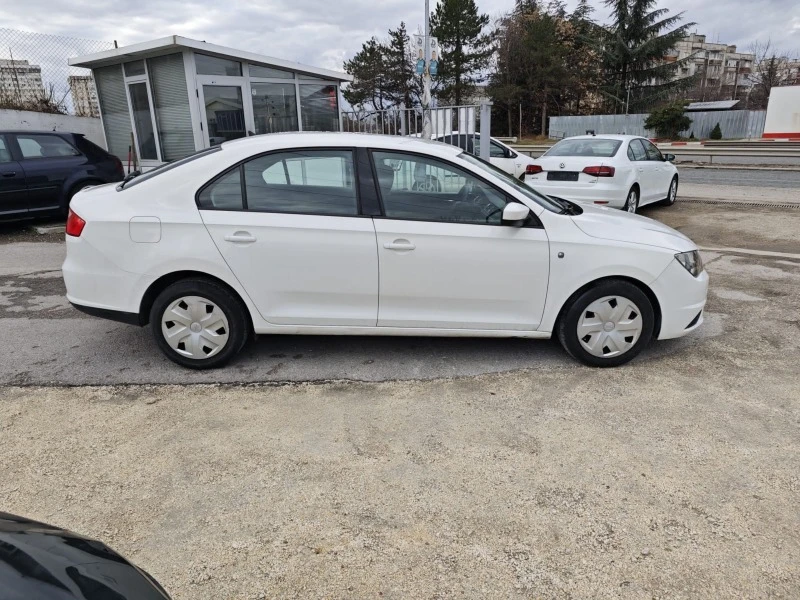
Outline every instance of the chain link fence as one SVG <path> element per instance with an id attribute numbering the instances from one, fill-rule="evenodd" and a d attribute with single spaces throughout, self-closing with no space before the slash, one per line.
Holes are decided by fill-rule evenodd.
<path id="1" fill-rule="evenodd" d="M 79 56 L 112 49 L 115 43 L 0 28 L 0 109 L 24 110 L 99 118 L 99 112 L 96 89 L 89 69 L 68 66 L 68 59 Z"/>

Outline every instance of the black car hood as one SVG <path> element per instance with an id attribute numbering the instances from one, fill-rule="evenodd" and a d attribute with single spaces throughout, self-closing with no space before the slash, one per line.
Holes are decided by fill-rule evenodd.
<path id="1" fill-rule="evenodd" d="M 0 597 L 5 600 L 169 600 L 169 596 L 155 580 L 103 543 L 50 525 L 6 513 L 0 512 Z"/>

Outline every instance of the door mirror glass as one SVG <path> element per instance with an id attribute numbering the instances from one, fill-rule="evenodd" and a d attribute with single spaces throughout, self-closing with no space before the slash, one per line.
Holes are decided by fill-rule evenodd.
<path id="1" fill-rule="evenodd" d="M 502 219 L 503 224 L 519 227 L 523 225 L 525 221 L 529 216 L 531 211 L 528 207 L 520 203 L 512 202 L 507 204 L 503 210 Z"/>
<path id="2" fill-rule="evenodd" d="M 672 162 L 675 160 L 676 156 L 673 154 L 665 154 L 664 157 L 664 161 L 667 162 Z"/>

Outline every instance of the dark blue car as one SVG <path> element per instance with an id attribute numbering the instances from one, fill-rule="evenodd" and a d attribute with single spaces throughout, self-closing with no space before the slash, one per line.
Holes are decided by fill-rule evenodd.
<path id="1" fill-rule="evenodd" d="M 121 161 L 79 134 L 55 132 L 17 131 L 0 131 L 0 220 L 14 220 L 50 216 L 66 215 L 70 199 L 79 190 L 89 186 L 121 181 L 125 177 Z"/>

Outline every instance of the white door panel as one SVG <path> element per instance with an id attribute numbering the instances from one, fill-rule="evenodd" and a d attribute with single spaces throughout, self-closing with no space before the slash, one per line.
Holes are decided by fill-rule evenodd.
<path id="1" fill-rule="evenodd" d="M 376 326 L 378 305 L 378 263 L 375 231 L 370 218 L 203 210 L 201 215 L 214 241 L 231 270 L 246 290 L 264 319 L 272 324 L 312 325 Z"/>
<path id="2" fill-rule="evenodd" d="M 375 219 L 380 267 L 380 303 L 378 325 L 385 327 L 535 330 L 541 321 L 546 296 L 549 273 L 549 245 L 544 229 L 499 226 L 382 219 Z"/>

